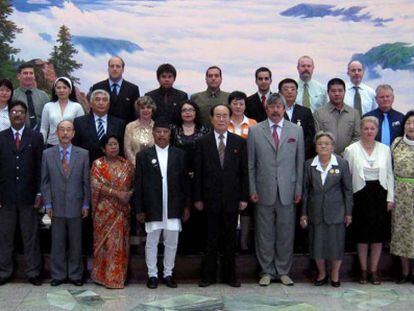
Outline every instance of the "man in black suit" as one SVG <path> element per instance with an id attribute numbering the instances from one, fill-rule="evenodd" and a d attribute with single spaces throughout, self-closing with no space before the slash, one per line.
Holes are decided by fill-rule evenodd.
<path id="1" fill-rule="evenodd" d="M 206 254 L 203 261 L 202 278 L 199 287 L 206 287 L 216 282 L 216 266 L 218 249 L 221 241 L 223 246 L 222 271 L 223 281 L 233 287 L 240 287 L 240 283 L 237 279 L 235 261 L 237 220 L 239 210 L 243 210 L 247 207 L 248 193 L 248 174 L 246 141 L 242 138 L 227 131 L 231 114 L 230 106 L 219 104 L 212 107 L 210 111 L 211 121 L 214 131 L 204 136 L 197 141 L 197 146 L 195 162 L 195 191 L 194 195 L 195 207 L 199 210 L 206 209 L 207 221 L 207 245 Z"/>
<path id="2" fill-rule="evenodd" d="M 264 121 L 267 117 L 265 109 L 265 105 L 266 101 L 271 93 L 270 88 L 272 81 L 272 75 L 271 70 L 265 67 L 261 67 L 256 70 L 255 75 L 255 81 L 259 91 L 255 93 L 247 98 L 246 103 L 246 109 L 245 113 L 248 118 L 254 119 L 258 122 Z"/>
<path id="3" fill-rule="evenodd" d="M 41 176 L 41 159 L 44 146 L 42 135 L 25 125 L 28 109 L 25 103 L 21 101 L 14 101 L 9 104 L 8 109 L 11 126 L 9 129 L 0 132 L 0 285 L 8 283 L 13 271 L 13 263 L 12 258 L 14 246 L 16 223 L 19 222 L 22 235 L 26 264 L 25 271 L 32 285 L 42 285 L 39 277 L 41 270 L 41 257 L 38 233 L 38 209 L 41 204 L 40 184 Z"/>
<path id="4" fill-rule="evenodd" d="M 107 91 L 110 95 L 110 106 L 109 115 L 111 115 L 121 119 L 128 123 L 136 119 L 134 105 L 136 101 L 140 96 L 140 94 L 138 86 L 123 79 L 123 76 L 125 65 L 124 61 L 118 56 L 114 56 L 109 59 L 108 64 L 108 70 L 109 78 L 103 81 L 101 81 L 93 85 L 90 90 L 91 94 L 95 90 L 99 89 Z"/>
<path id="5" fill-rule="evenodd" d="M 120 152 L 122 155 L 125 126 L 125 122 L 122 120 L 109 114 L 110 108 L 110 94 L 104 90 L 99 90 L 99 89 L 92 92 L 90 100 L 92 113 L 91 114 L 78 117 L 74 120 L 75 136 L 72 142 L 73 144 L 89 151 L 90 164 L 98 158 L 104 155 L 100 147 L 100 141 L 104 135 L 114 135 L 119 139 L 120 145 Z"/>
<path id="6" fill-rule="evenodd" d="M 163 234 L 164 246 L 164 262 L 163 281 L 168 287 L 173 288 L 178 287 L 172 276 L 174 266 L 179 234 L 181 230 L 181 218 L 185 221 L 189 218 L 190 195 L 190 187 L 184 151 L 173 146 L 169 146 L 170 136 L 169 122 L 167 118 L 160 118 L 155 121 L 153 132 L 155 145 L 149 149 L 139 152 L 136 158 L 135 196 L 135 204 L 138 222 L 145 222 L 145 228 L 147 235 L 145 252 L 148 271 L 148 278 L 147 287 L 154 290 L 158 285 L 158 276 L 157 261 L 158 245 L 161 233 Z"/>
<path id="7" fill-rule="evenodd" d="M 302 127 L 304 136 L 305 150 L 305 160 L 313 157 L 316 155 L 313 141 L 315 134 L 315 124 L 314 119 L 312 113 L 310 109 L 300 105 L 295 104 L 296 97 L 297 95 L 298 85 L 296 81 L 289 78 L 281 80 L 278 86 L 279 93 L 285 98 L 286 102 L 286 108 L 284 116 L 285 119 Z"/>
<path id="8" fill-rule="evenodd" d="M 157 79 L 160 85 L 160 87 L 145 94 L 151 97 L 156 104 L 157 108 L 153 117 L 155 119 L 162 116 L 168 118 L 170 123 L 177 124 L 178 120 L 176 120 L 180 117 L 179 112 L 179 107 L 182 102 L 188 99 L 188 95 L 184 92 L 173 87 L 176 77 L 177 73 L 175 68 L 170 64 L 163 64 L 158 67 L 157 72 Z"/>

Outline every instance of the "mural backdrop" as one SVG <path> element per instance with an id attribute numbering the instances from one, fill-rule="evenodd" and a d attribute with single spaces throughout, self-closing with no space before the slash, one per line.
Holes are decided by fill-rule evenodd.
<path id="1" fill-rule="evenodd" d="M 236 89 L 251 93 L 255 92 L 254 71 L 260 66 L 268 66 L 273 72 L 273 89 L 277 88 L 277 82 L 284 77 L 297 78 L 296 61 L 302 55 L 311 55 L 315 62 L 314 78 L 324 83 L 335 76 L 348 80 L 346 73 L 347 62 L 355 58 L 364 62 L 367 68 L 365 82 L 373 87 L 381 83 L 390 83 L 395 89 L 395 106 L 403 112 L 413 108 L 414 66 L 414 1 L 406 0 L 382 1 L 378 0 L 352 1 L 333 1 L 325 0 L 301 2 L 288 0 L 271 1 L 261 0 L 183 1 L 97 0 L 93 1 L 83 0 L 62 1 L 56 0 L 29 0 L 25 1 L 13 1 L 15 10 L 11 18 L 23 31 L 15 40 L 14 45 L 22 50 L 18 57 L 28 60 L 35 58 L 48 59 L 59 27 L 64 24 L 70 28 L 74 43 L 79 52 L 75 59 L 84 66 L 73 74 L 80 78 L 82 91 L 87 91 L 93 83 L 106 78 L 106 64 L 110 55 L 118 54 L 126 60 L 125 78 L 139 85 L 142 93 L 157 87 L 155 71 L 158 65 L 165 62 L 173 64 L 178 70 L 176 86 L 190 93 L 205 89 L 204 72 L 209 65 L 217 64 L 223 69 L 223 90 L 231 91 Z"/>

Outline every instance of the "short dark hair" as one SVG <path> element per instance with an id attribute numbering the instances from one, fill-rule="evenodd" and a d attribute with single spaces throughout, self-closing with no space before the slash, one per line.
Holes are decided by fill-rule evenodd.
<path id="1" fill-rule="evenodd" d="M 295 88 L 298 89 L 298 84 L 294 79 L 288 78 L 284 78 L 286 79 L 281 80 L 278 85 L 278 88 L 279 92 L 280 92 L 284 84 L 292 83 L 293 84 L 297 87 Z"/>
<path id="2" fill-rule="evenodd" d="M 220 76 L 221 78 L 222 76 L 222 72 L 221 68 L 215 65 L 213 66 L 209 66 L 211 67 L 207 68 L 206 73 L 206 78 L 208 74 L 208 71 L 212 69 L 216 69 L 219 70 Z"/>
<path id="3" fill-rule="evenodd" d="M 70 79 L 66 77 L 65 78 L 61 77 L 60 77 L 58 78 L 57 78 L 52 87 L 52 93 L 51 91 L 52 97 L 51 95 L 53 103 L 54 102 L 58 101 L 58 97 L 55 90 L 55 85 L 56 87 L 57 82 L 61 82 L 71 89 L 71 93 L 69 95 L 69 100 L 74 101 L 72 102 L 77 102 L 77 98 L 76 93 L 75 86 L 74 86 L 72 81 L 71 80 L 72 85 L 70 85 L 66 79 Z"/>
<path id="4" fill-rule="evenodd" d="M 402 126 L 403 130 L 405 129 L 405 125 L 409 118 L 414 116 L 414 110 L 409 110 L 411 111 L 408 111 L 405 115 L 403 119 Z"/>
<path id="5" fill-rule="evenodd" d="M 338 78 L 334 78 L 330 80 L 329 81 L 327 84 L 327 90 L 329 91 L 332 86 L 335 85 L 342 85 L 345 91 L 346 88 L 345 83 L 342 79 Z"/>
<path id="6" fill-rule="evenodd" d="M 255 79 L 259 78 L 258 77 L 258 74 L 261 72 L 268 72 L 271 80 L 272 76 L 272 73 L 270 69 L 266 67 L 261 67 L 259 68 L 255 71 Z"/>
<path id="7" fill-rule="evenodd" d="M 166 63 L 159 66 L 156 73 L 157 75 L 157 79 L 159 79 L 162 74 L 165 73 L 169 73 L 173 75 L 175 80 L 177 73 L 177 72 L 174 66 L 170 64 Z"/>
<path id="8" fill-rule="evenodd" d="M 244 92 L 238 91 L 234 91 L 230 93 L 228 99 L 228 104 L 230 105 L 233 100 L 246 100 L 247 96 Z"/>
<path id="9" fill-rule="evenodd" d="M 34 69 L 33 70 L 35 69 L 35 65 L 34 64 L 29 62 L 26 62 L 24 63 L 20 65 L 19 65 L 18 69 L 18 73 L 21 73 L 23 69 L 30 68 Z"/>
<path id="10" fill-rule="evenodd" d="M 210 116 L 213 117 L 214 115 L 214 111 L 218 106 L 222 106 L 226 107 L 229 111 L 229 115 L 231 118 L 232 114 L 232 111 L 228 104 L 223 103 L 221 104 L 215 104 L 215 105 L 211 107 L 210 112 Z"/>
<path id="11" fill-rule="evenodd" d="M 14 89 L 13 91 L 13 85 L 11 81 L 7 79 L 0 79 L 0 87 L 4 86 L 10 90 L 11 90 L 11 95 L 7 103 L 7 104 L 11 103 L 13 96 Z"/>
<path id="12" fill-rule="evenodd" d="M 105 149 L 105 147 L 108 143 L 111 138 L 112 138 L 116 139 L 119 145 L 120 145 L 120 141 L 118 137 L 117 136 L 113 134 L 107 135 L 105 134 L 100 141 L 100 147 L 101 149 Z"/>
<path id="13" fill-rule="evenodd" d="M 190 105 L 194 108 L 195 112 L 195 118 L 194 120 L 195 126 L 198 130 L 199 129 L 203 126 L 203 124 L 200 112 L 199 106 L 194 102 L 190 100 L 186 100 L 182 102 L 179 107 L 179 116 L 177 119 L 177 125 L 180 126 L 183 124 L 183 121 L 181 117 L 181 111 L 182 107 L 186 104 Z"/>
<path id="14" fill-rule="evenodd" d="M 8 111 L 10 115 L 10 113 L 12 108 L 16 107 L 17 106 L 21 106 L 24 110 L 26 115 L 27 111 L 27 106 L 24 102 L 19 100 L 14 100 L 16 101 L 11 101 L 8 105 Z"/>

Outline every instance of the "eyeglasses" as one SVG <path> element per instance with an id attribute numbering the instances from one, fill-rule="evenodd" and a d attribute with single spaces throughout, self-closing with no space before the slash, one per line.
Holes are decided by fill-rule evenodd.
<path id="1" fill-rule="evenodd" d="M 22 115 L 26 113 L 24 110 L 12 110 L 9 112 L 13 115 Z"/>
<path id="2" fill-rule="evenodd" d="M 180 111 L 184 113 L 189 112 L 195 112 L 195 109 L 193 108 L 185 108 Z"/>

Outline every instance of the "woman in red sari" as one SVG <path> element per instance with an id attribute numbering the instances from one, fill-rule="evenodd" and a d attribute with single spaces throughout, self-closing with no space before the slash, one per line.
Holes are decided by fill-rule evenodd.
<path id="1" fill-rule="evenodd" d="M 119 156 L 119 143 L 117 138 L 113 136 L 109 136 L 102 139 L 102 146 L 105 156 L 98 159 L 93 163 L 91 171 L 92 214 L 94 233 L 94 252 L 93 267 L 91 277 L 93 281 L 108 288 L 123 288 L 126 278 L 129 258 L 130 214 L 130 208 L 129 201 L 132 195 L 132 188 L 134 172 L 134 167 L 129 161 Z"/>

